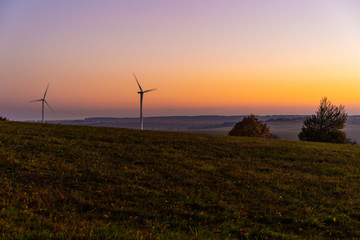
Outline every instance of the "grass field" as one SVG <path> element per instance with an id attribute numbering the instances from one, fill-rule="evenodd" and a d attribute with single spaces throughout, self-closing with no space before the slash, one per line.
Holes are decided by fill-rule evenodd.
<path id="1" fill-rule="evenodd" d="M 318 239 L 339 238 L 343 239 L 360 238 L 360 150 L 358 146 L 312 143 L 250 138 L 243 138 L 174 132 L 142 131 L 125 129 L 5 122 L 0 122 L 0 237 L 4 239 L 202 239 Z"/>

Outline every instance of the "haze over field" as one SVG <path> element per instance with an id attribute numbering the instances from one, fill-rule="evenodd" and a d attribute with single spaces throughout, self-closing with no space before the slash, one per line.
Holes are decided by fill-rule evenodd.
<path id="1" fill-rule="evenodd" d="M 156 117 L 148 117 L 144 119 L 144 129 L 149 130 L 182 131 L 182 132 L 203 133 L 217 135 L 228 135 L 229 131 L 234 127 L 236 123 L 242 120 L 244 116 L 221 116 L 214 115 L 210 116 L 178 116 Z M 256 116 L 259 120 L 267 124 L 272 134 L 276 135 L 279 139 L 286 140 L 299 140 L 298 135 L 303 125 L 303 121 L 309 116 L 304 115 L 270 115 L 266 116 Z M 89 118 L 78 120 L 61 120 L 49 121 L 49 123 L 55 123 L 62 124 L 111 127 L 139 129 L 139 118 L 103 118 Z M 348 116 L 348 119 L 344 129 L 349 139 L 360 143 L 360 116 Z"/>
<path id="2" fill-rule="evenodd" d="M 41 98 L 49 81 L 50 85 L 47 99 L 56 113 L 46 112 L 46 119 L 74 119 L 99 116 L 116 117 L 138 117 L 139 107 L 138 87 L 131 73 L 136 73 L 144 89 L 158 88 L 158 92 L 150 93 L 144 97 L 144 116 L 221 114 L 225 115 L 260 114 L 313 114 L 321 98 L 326 96 L 336 104 L 344 104 L 349 114 L 360 114 L 360 58 L 360 2 L 356 0 L 308 0 L 296 1 L 280 0 L 272 1 L 262 0 L 240 1 L 236 0 L 160 1 L 133 0 L 117 1 L 50 1 L 6 0 L 0 2 L 0 114 L 14 120 L 37 120 L 41 118 L 41 104 L 28 104 L 29 100 Z"/>

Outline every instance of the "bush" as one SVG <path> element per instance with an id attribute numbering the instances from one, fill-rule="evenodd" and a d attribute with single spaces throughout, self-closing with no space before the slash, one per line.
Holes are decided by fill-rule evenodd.
<path id="1" fill-rule="evenodd" d="M 229 133 L 230 136 L 238 136 L 257 137 L 261 137 L 270 138 L 274 136 L 270 134 L 270 130 L 268 126 L 264 123 L 263 123 L 254 116 L 256 115 L 249 115 L 251 116 L 244 117 L 242 121 L 238 122 L 234 127 Z"/>
<path id="2" fill-rule="evenodd" d="M 321 101 L 316 114 L 309 117 L 305 119 L 304 124 L 301 131 L 298 136 L 300 140 L 305 141 L 323 142 L 340 143 L 349 143 L 349 141 L 346 137 L 346 133 L 341 129 L 343 129 L 347 119 L 347 114 L 345 113 L 344 106 L 341 105 L 339 106 L 332 105 L 330 101 L 329 102 L 325 96 Z"/>
<path id="3" fill-rule="evenodd" d="M 0 116 L 0 121 L 7 121 L 9 120 L 5 117 Z"/>

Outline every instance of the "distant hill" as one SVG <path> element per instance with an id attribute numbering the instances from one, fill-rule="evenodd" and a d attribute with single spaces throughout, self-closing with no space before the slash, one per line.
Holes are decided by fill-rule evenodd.
<path id="1" fill-rule="evenodd" d="M 201 116 L 173 116 L 151 117 L 144 117 L 144 128 L 150 130 L 184 130 L 205 129 L 209 129 L 223 127 L 232 127 L 238 122 L 242 120 L 245 115 L 231 116 L 209 115 L 205 115 Z M 125 128 L 133 128 L 137 129 L 139 126 L 139 118 L 125 118 L 103 117 L 94 117 L 90 118 L 86 118 L 82 120 L 70 120 L 48 121 L 50 123 L 81 125 L 94 126 L 103 126 Z M 303 119 L 307 116 L 297 115 L 269 115 L 265 116 L 256 116 L 263 121 L 274 121 L 277 119 L 283 119 L 294 120 Z"/>
<path id="2" fill-rule="evenodd" d="M 160 131 L 144 131 L 115 128 L 8 122 L 0 122 L 0 228 L 1 238 L 8 239 L 333 239 L 360 239 L 360 148 L 356 146 L 235 137 Z"/>

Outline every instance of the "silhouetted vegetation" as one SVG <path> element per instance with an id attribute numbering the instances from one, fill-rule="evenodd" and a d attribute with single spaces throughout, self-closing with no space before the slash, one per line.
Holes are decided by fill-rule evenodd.
<path id="1" fill-rule="evenodd" d="M 273 136 L 270 134 L 270 130 L 266 123 L 262 123 L 255 115 L 251 115 L 243 118 L 243 120 L 237 123 L 234 127 L 229 133 L 230 136 L 237 136 L 258 137 L 262 137 L 269 138 Z"/>
<path id="2" fill-rule="evenodd" d="M 0 121 L 7 121 L 9 120 L 5 117 L 0 116 Z"/>
<path id="3" fill-rule="evenodd" d="M 305 120 L 301 131 L 298 136 L 300 140 L 305 141 L 323 142 L 340 143 L 349 143 L 349 141 L 346 137 L 346 133 L 341 129 L 343 129 L 347 119 L 347 115 L 343 105 L 337 106 L 333 105 L 325 96 L 320 102 L 320 106 L 318 108 L 315 115 L 313 115 Z"/>

